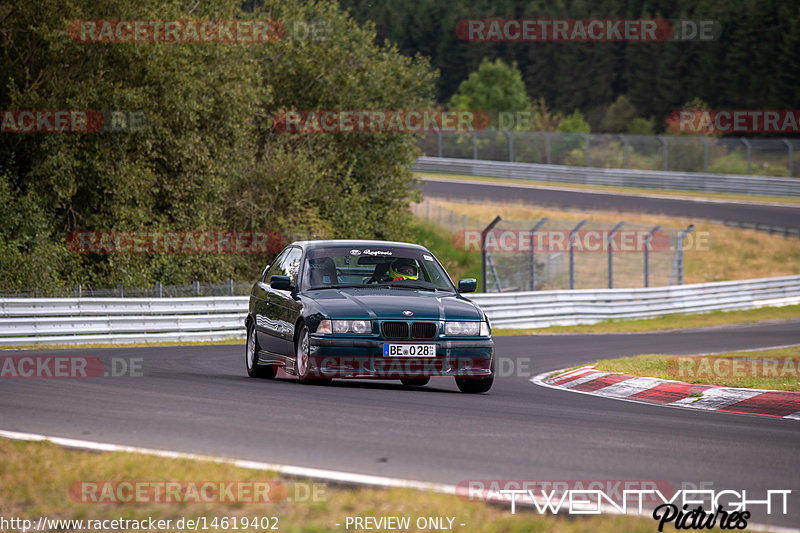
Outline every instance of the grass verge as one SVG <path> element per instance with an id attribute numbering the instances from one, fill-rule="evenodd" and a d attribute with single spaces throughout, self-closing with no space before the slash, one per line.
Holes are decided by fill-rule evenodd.
<path id="1" fill-rule="evenodd" d="M 292 533 L 344 532 L 346 517 L 409 516 L 413 525 L 406 531 L 430 531 L 413 527 L 418 517 L 454 517 L 453 530 L 482 533 L 547 531 L 558 533 L 599 532 L 643 533 L 652 531 L 655 523 L 652 519 L 628 516 L 557 517 L 518 510 L 514 516 L 508 506 L 466 501 L 454 496 L 407 489 L 348 488 L 303 480 L 284 479 L 268 472 L 238 468 L 228 464 L 123 453 L 95 453 L 65 449 L 46 442 L 22 442 L 0 439 L 0 505 L 5 517 L 18 517 L 33 520 L 46 516 L 50 519 L 115 520 L 145 520 L 149 518 L 173 520 L 171 530 L 179 519 L 205 517 L 208 530 L 243 530 L 257 531 L 261 528 L 239 527 L 246 520 L 277 517 L 277 530 Z M 84 503 L 80 494 L 104 494 L 85 490 L 84 482 L 96 483 L 103 488 L 105 481 L 184 482 L 271 482 L 270 494 L 287 495 L 284 500 L 270 503 L 195 503 L 187 490 L 182 498 L 190 501 L 179 503 Z M 210 527 L 214 517 L 228 517 L 228 527 Z M 127 494 L 119 484 L 106 496 Z M 114 531 L 127 531 L 132 529 L 119 528 Z M 235 518 L 237 528 L 230 525 Z M 79 529 L 67 526 L 66 531 Z"/>
<path id="2" fill-rule="evenodd" d="M 695 384 L 800 392 L 800 346 L 794 347 L 749 351 L 739 351 L 703 356 L 680 356 L 657 354 L 647 354 L 623 358 L 602 360 L 597 363 L 595 369 L 608 372 L 618 372 L 640 376 L 682 381 Z"/>
<path id="3" fill-rule="evenodd" d="M 586 185 L 556 182 L 521 180 L 510 178 L 499 178 L 484 176 L 474 176 L 420 172 L 414 172 L 415 178 L 422 178 L 429 177 L 439 179 L 459 180 L 489 183 L 501 183 L 525 186 L 573 189 L 579 191 L 588 191 L 645 195 L 669 197 L 683 197 L 693 199 L 704 199 L 727 200 L 757 203 L 770 203 L 790 205 L 800 205 L 800 198 L 728 193 L 720 193 L 680 190 L 671 190 L 595 185 Z"/>
<path id="4" fill-rule="evenodd" d="M 496 328 L 492 330 L 494 336 L 562 333 L 566 334 L 581 333 L 633 333 L 704 327 L 720 326 L 730 324 L 754 322 L 769 320 L 783 320 L 795 318 L 800 318 L 800 305 L 779 307 L 766 307 L 755 309 L 732 311 L 716 311 L 700 314 L 679 314 L 667 315 L 650 319 L 622 320 L 608 320 L 589 325 L 563 326 L 553 326 L 545 328 L 531 329 Z"/>

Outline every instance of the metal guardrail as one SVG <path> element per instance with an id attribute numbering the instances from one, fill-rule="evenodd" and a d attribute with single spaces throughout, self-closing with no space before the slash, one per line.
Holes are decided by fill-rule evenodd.
<path id="1" fill-rule="evenodd" d="M 670 190 L 800 197 L 800 180 L 791 178 L 758 177 L 741 175 L 603 168 L 508 162 L 429 157 L 419 157 L 412 167 L 412 171 L 519 179 L 548 182 Z"/>
<path id="2" fill-rule="evenodd" d="M 427 132 L 418 139 L 418 146 L 424 155 L 433 157 L 470 158 L 476 160 L 502 161 L 610 168 L 771 176 L 797 177 L 800 166 L 800 138 L 721 137 L 700 135 L 653 135 L 535 131 L 514 128 L 446 132 L 439 131 Z"/>
<path id="3" fill-rule="evenodd" d="M 177 341 L 205 341 L 244 337 L 244 322 L 249 297 L 139 298 L 0 298 L 0 345 L 13 346 L 43 344 L 117 343 Z"/>
<path id="4" fill-rule="evenodd" d="M 489 293 L 470 296 L 489 316 L 494 327 L 519 328 L 533 328 L 561 325 L 591 324 L 610 319 L 626 319 L 649 318 L 678 313 L 699 313 L 718 310 L 736 310 L 772 306 L 800 304 L 800 276 L 783 277 L 707 283 L 652 288 L 555 291 L 539 291 L 495 294 Z"/>
<path id="5" fill-rule="evenodd" d="M 0 298 L 0 345 L 9 346 L 57 344 L 152 342 L 167 341 L 205 341 L 244 337 L 244 321 L 249 297 L 201 297 L 197 298 L 129 298 L 123 299 L 91 298 L 44 299 Z M 532 328 L 559 325 L 589 324 L 608 319 L 643 318 L 670 314 L 742 309 L 800 303 L 800 276 L 784 277 L 652 288 L 522 292 L 470 295 L 471 299 L 484 309 L 495 327 Z"/>

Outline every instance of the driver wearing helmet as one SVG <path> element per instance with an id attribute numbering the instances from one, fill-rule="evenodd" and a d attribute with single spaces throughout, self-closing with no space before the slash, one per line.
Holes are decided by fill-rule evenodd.
<path id="1" fill-rule="evenodd" d="M 397 281 L 409 279 L 412 280 L 417 280 L 419 277 L 419 270 L 413 259 L 400 258 L 393 261 L 390 266 L 387 273 L 391 281 Z"/>

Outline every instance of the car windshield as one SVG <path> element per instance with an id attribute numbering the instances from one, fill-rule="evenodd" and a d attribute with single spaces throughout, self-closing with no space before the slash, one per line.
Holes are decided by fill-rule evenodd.
<path id="1" fill-rule="evenodd" d="M 313 289 L 355 287 L 385 287 L 450 291 L 454 293 L 454 288 L 448 275 L 429 251 L 389 246 L 360 246 L 354 245 L 346 247 L 331 247 L 312 249 L 306 255 L 303 275 L 306 287 Z"/>

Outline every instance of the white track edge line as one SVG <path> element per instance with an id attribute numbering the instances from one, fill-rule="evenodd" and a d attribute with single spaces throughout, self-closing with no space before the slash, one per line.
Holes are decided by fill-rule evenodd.
<path id="1" fill-rule="evenodd" d="M 123 452 L 171 458 L 187 459 L 228 464 L 247 469 L 271 471 L 297 477 L 308 477 L 325 479 L 332 481 L 362 485 L 409 488 L 445 493 L 455 494 L 455 486 L 430 482 L 419 481 L 315 468 L 271 463 L 209 455 L 115 444 L 5 430 L 0 430 L 0 437 L 16 440 L 31 441 L 48 441 L 63 447 L 106 452 Z"/>

